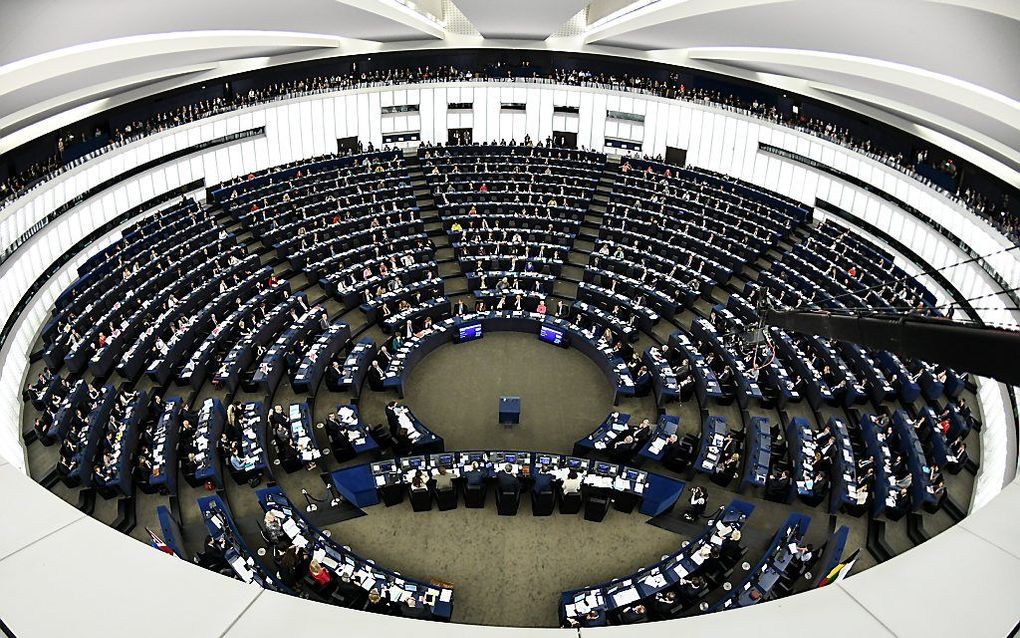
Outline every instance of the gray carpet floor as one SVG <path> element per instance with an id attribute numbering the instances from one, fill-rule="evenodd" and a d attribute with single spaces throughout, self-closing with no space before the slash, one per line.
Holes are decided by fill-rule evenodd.
<path id="1" fill-rule="evenodd" d="M 574 349 L 563 350 L 540 341 L 533 335 L 497 332 L 488 334 L 481 340 L 460 344 L 447 344 L 434 351 L 413 370 L 403 400 L 426 425 L 444 437 L 448 450 L 515 448 L 568 453 L 576 440 L 590 433 L 613 409 L 611 388 L 604 374 L 589 358 Z M 363 416 L 371 422 L 385 422 L 383 408 L 387 401 L 397 398 L 392 394 L 369 392 L 363 395 L 360 405 Z M 521 423 L 508 428 L 498 424 L 498 402 L 500 395 L 521 396 Z M 632 413 L 633 418 L 655 418 L 654 401 L 647 399 L 630 399 L 618 409 Z"/>

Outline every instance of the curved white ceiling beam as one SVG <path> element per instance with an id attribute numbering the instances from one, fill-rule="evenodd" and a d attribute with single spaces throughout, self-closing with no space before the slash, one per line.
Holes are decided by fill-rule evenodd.
<path id="1" fill-rule="evenodd" d="M 70 47 L 23 59 L 0 67 L 0 94 L 70 73 L 127 59 L 176 53 L 184 51 L 226 49 L 245 47 L 262 47 L 280 49 L 309 48 L 337 48 L 348 42 L 362 41 L 325 35 L 266 31 L 194 31 L 192 32 L 156 33 L 95 42 Z"/>
<path id="2" fill-rule="evenodd" d="M 746 63 L 758 68 L 767 68 L 770 64 L 815 69 L 862 77 L 908 88 L 950 100 L 985 116 L 996 119 L 1020 133 L 1020 103 L 996 92 L 963 80 L 911 66 L 870 58 L 818 51 L 753 47 L 702 47 L 685 50 L 690 59 L 727 63 Z"/>
<path id="3" fill-rule="evenodd" d="M 981 11 L 997 15 L 1017 21 L 1020 21 L 1020 3 L 1015 0 L 927 0 L 927 1 L 940 4 L 947 4 Z"/>
<path id="4" fill-rule="evenodd" d="M 171 68 L 136 75 L 94 85 L 80 90 L 57 96 L 36 104 L 29 108 L 19 110 L 0 118 L 0 135 L 4 135 L 6 130 L 26 121 L 67 106 L 78 105 L 84 100 L 98 96 L 127 91 L 134 87 L 159 81 L 216 69 L 219 63 L 211 62 Z"/>
<path id="5" fill-rule="evenodd" d="M 434 16 L 430 13 L 416 10 L 397 0 L 334 0 L 338 2 L 355 7 L 395 21 L 442 40 L 447 36 L 441 16 Z"/>
<path id="6" fill-rule="evenodd" d="M 167 69 L 165 80 L 130 89 L 125 92 L 88 102 L 0 136 L 0 155 L 51 132 L 71 125 L 81 120 L 123 105 L 181 87 L 215 80 L 264 68 L 342 55 L 375 53 L 382 49 L 381 43 L 355 40 L 344 44 L 342 53 L 336 53 L 336 49 L 295 52 L 277 56 L 227 60 L 221 61 L 204 71 L 199 71 L 187 66 Z M 187 73 L 187 77 L 179 76 Z"/>
<path id="7" fill-rule="evenodd" d="M 584 43 L 589 44 L 630 32 L 637 29 L 711 13 L 723 12 L 748 7 L 791 2 L 796 0 L 659 0 L 650 5 L 623 15 L 587 31 L 584 35 Z"/>

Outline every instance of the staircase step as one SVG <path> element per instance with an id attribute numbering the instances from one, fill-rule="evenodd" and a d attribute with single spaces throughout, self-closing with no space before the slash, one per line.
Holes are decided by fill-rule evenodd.
<path id="1" fill-rule="evenodd" d="M 895 556 L 895 552 L 890 548 L 885 539 L 885 521 L 871 519 L 868 523 L 868 531 L 866 547 L 878 563 L 884 562 Z"/>
<path id="2" fill-rule="evenodd" d="M 560 296 L 575 299 L 577 292 L 577 284 L 559 279 L 554 283 L 553 293 Z"/>

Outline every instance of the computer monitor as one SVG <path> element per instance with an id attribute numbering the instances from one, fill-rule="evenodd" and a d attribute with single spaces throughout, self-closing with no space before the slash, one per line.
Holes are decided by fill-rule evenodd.
<path id="1" fill-rule="evenodd" d="M 610 465 L 606 463 L 598 463 L 596 467 L 596 471 L 601 474 L 605 474 L 609 472 L 610 468 Z"/>
<path id="2" fill-rule="evenodd" d="M 420 458 L 410 458 L 412 459 L 408 459 L 408 464 L 412 467 L 417 468 L 421 467 L 422 463 L 422 459 Z"/>
<path id="3" fill-rule="evenodd" d="M 506 454 L 503 460 L 507 463 L 516 463 L 516 454 Z"/>
<path id="4" fill-rule="evenodd" d="M 461 343 L 481 338 L 483 335 L 483 330 L 481 322 L 475 322 L 462 325 L 458 328 L 456 343 Z"/>
<path id="5" fill-rule="evenodd" d="M 565 347 L 566 345 L 566 336 L 564 331 L 544 325 L 540 327 L 539 339 L 545 342 L 558 346 Z"/>
<path id="6" fill-rule="evenodd" d="M 627 479 L 630 480 L 637 480 L 639 475 L 639 472 L 635 470 L 628 470 L 626 474 Z"/>
<path id="7" fill-rule="evenodd" d="M 581 463 L 580 459 L 574 458 L 570 458 L 567 462 L 567 466 L 572 469 L 576 469 L 580 467 Z"/>
<path id="8" fill-rule="evenodd" d="M 439 463 L 445 465 L 449 465 L 453 463 L 453 458 L 451 454 L 444 454 L 439 456 Z"/>
<path id="9" fill-rule="evenodd" d="M 538 457 L 538 463 L 541 465 L 547 465 L 551 464 L 552 461 L 550 456 L 544 456 L 544 455 Z"/>

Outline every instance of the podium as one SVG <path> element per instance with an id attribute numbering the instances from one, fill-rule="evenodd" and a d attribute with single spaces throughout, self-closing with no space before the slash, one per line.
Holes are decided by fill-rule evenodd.
<path id="1" fill-rule="evenodd" d="M 508 427 L 514 425 L 519 424 L 520 420 L 521 405 L 521 401 L 520 397 L 512 396 L 501 396 L 499 400 L 499 406 L 498 415 L 500 424 Z"/>

